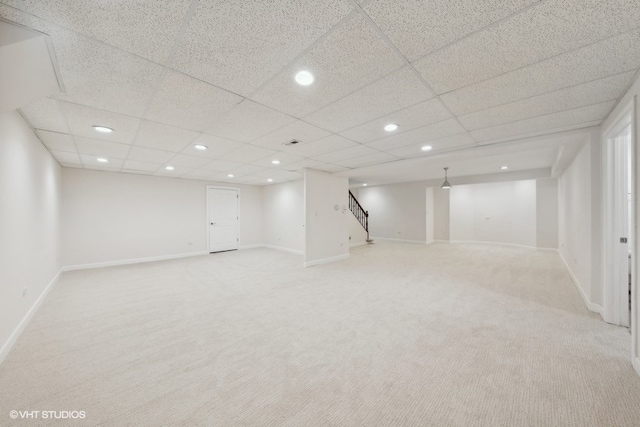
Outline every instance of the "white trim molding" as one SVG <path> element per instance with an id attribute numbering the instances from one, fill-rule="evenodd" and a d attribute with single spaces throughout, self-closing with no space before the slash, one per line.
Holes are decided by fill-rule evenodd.
<path id="1" fill-rule="evenodd" d="M 426 245 L 427 243 L 426 241 L 414 240 L 397 239 L 391 238 L 375 237 L 371 237 L 374 241 L 376 240 L 387 241 L 391 242 L 404 243 L 417 244 Z"/>
<path id="2" fill-rule="evenodd" d="M 638 375 L 640 376 L 640 358 L 636 357 L 635 356 L 632 360 L 632 363 L 633 367 Z"/>
<path id="3" fill-rule="evenodd" d="M 198 251 L 196 252 L 185 253 L 143 258 L 131 259 L 94 263 L 66 266 L 62 267 L 61 271 L 71 271 L 87 269 L 107 267 L 142 263 L 175 259 L 206 255 L 210 253 L 206 251 Z"/>
<path id="4" fill-rule="evenodd" d="M 350 248 L 358 247 L 360 246 L 364 246 L 368 244 L 368 242 L 364 241 L 366 242 L 360 242 L 352 243 L 350 244 Z"/>
<path id="5" fill-rule="evenodd" d="M 7 356 L 30 321 L 42 304 L 48 294 L 57 282 L 63 270 L 61 268 L 54 277 L 48 284 L 15 329 L 9 338 L 2 346 L 0 350 L 0 365 L 4 361 Z"/>
<path id="6" fill-rule="evenodd" d="M 343 254 L 337 256 L 325 258 L 304 263 L 304 267 L 310 267 L 318 265 L 325 264 L 345 259 L 349 257 L 351 255 L 347 254 Z"/>
<path id="7" fill-rule="evenodd" d="M 582 288 L 577 278 L 574 274 L 570 268 L 568 264 L 560 252 L 558 251 L 559 256 L 574 284 L 583 299 L 586 306 L 589 311 L 599 314 L 601 317 L 603 314 L 603 308 L 600 304 L 592 303 Z"/>
<path id="8" fill-rule="evenodd" d="M 304 251 L 282 247 L 271 245 L 265 245 L 267 244 L 261 246 L 271 249 L 290 253 L 298 255 L 304 255 Z"/>

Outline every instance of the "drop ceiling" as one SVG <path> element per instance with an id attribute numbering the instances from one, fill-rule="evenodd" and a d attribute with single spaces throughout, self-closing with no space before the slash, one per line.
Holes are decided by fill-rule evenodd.
<path id="1" fill-rule="evenodd" d="M 258 185 L 299 179 L 306 167 L 379 183 L 427 179 L 441 174 L 441 167 L 451 161 L 451 176 L 490 173 L 507 161 L 514 170 L 551 169 L 568 145 L 576 145 L 576 130 L 588 131 L 603 121 L 636 77 L 640 64 L 640 3 L 636 0 L 509 0 L 426 1 L 416 0 L 345 1 L 275 0 L 270 2 L 173 0 L 129 2 L 90 2 L 79 0 L 0 0 L 0 17 L 49 35 L 65 91 L 22 107 L 21 111 L 61 166 Z M 300 69 L 312 72 L 316 79 L 311 86 L 299 86 L 293 78 Z M 115 129 L 110 135 L 94 131 L 94 124 Z M 382 129 L 391 122 L 400 125 L 393 133 Z M 195 143 L 209 147 L 204 152 L 194 148 Z M 556 135 L 546 139 L 530 138 L 534 135 Z"/>

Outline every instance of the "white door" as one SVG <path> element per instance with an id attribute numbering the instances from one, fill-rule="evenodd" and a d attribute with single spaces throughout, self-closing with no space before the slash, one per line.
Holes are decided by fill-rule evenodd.
<path id="1" fill-rule="evenodd" d="M 614 240 L 613 244 L 614 250 L 614 271 L 616 287 L 616 293 L 614 301 L 614 312 L 619 313 L 619 324 L 628 327 L 630 319 L 629 294 L 630 272 L 629 264 L 630 244 L 631 235 L 630 231 L 630 207 L 631 203 L 630 182 L 630 162 L 631 158 L 630 147 L 630 126 L 628 126 L 614 139 L 614 192 Z"/>
<path id="2" fill-rule="evenodd" d="M 239 237 L 239 195 L 237 189 L 224 189 L 211 187 L 207 187 L 208 236 L 209 248 L 209 252 L 218 252 L 238 249 Z"/>

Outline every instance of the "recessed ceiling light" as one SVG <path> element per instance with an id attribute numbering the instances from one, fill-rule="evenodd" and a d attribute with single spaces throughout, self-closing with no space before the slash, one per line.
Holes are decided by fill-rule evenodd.
<path id="1" fill-rule="evenodd" d="M 270 178 L 266 180 L 269 182 L 273 182 L 273 179 Z"/>
<path id="2" fill-rule="evenodd" d="M 501 166 L 501 168 L 499 169 L 503 170 L 507 170 L 508 168 L 508 166 Z"/>
<path id="3" fill-rule="evenodd" d="M 175 169 L 173 166 L 166 166 L 165 169 L 171 171 Z"/>
<path id="4" fill-rule="evenodd" d="M 272 164 L 276 165 L 280 164 L 280 161 L 278 160 L 272 160 Z"/>
<path id="5" fill-rule="evenodd" d="M 301 70 L 303 71 L 299 71 L 295 76 L 295 79 L 298 84 L 305 86 L 307 86 L 313 83 L 315 79 L 313 75 L 313 74 L 308 71 L 304 70 Z"/>
<path id="6" fill-rule="evenodd" d="M 363 186 L 367 186 L 367 183 L 363 183 Z"/>
<path id="7" fill-rule="evenodd" d="M 232 178 L 235 176 L 232 174 L 228 174 L 227 177 Z"/>
<path id="8" fill-rule="evenodd" d="M 430 151 L 432 148 L 432 146 L 428 145 L 424 145 L 426 146 L 422 146 L 421 149 L 423 151 Z"/>
<path id="9" fill-rule="evenodd" d="M 111 128 L 103 126 L 95 125 L 93 126 L 92 126 L 96 131 L 104 133 L 112 133 L 114 130 Z"/>
<path id="10" fill-rule="evenodd" d="M 208 147 L 204 145 L 200 144 L 195 144 L 194 147 L 195 149 L 200 150 L 206 150 Z"/>
<path id="11" fill-rule="evenodd" d="M 96 160 L 101 163 L 108 163 L 108 159 L 104 158 L 97 158 Z"/>
<path id="12" fill-rule="evenodd" d="M 384 130 L 388 132 L 391 132 L 397 130 L 399 126 L 400 125 L 396 124 L 391 123 L 393 124 L 389 124 L 385 126 L 384 125 Z"/>

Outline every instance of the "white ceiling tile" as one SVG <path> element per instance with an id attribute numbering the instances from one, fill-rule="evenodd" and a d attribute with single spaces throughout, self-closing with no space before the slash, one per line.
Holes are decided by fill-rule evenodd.
<path id="1" fill-rule="evenodd" d="M 349 169 L 348 167 L 342 166 L 335 164 L 323 164 L 325 165 L 320 165 L 313 168 L 311 169 L 314 169 L 322 171 L 329 172 L 333 173 L 343 171 Z"/>
<path id="2" fill-rule="evenodd" d="M 273 179 L 275 181 L 282 182 L 282 181 L 299 179 L 303 178 L 303 173 L 298 172 L 294 172 L 286 170 L 278 170 L 274 169 L 272 170 L 268 170 L 260 172 L 254 173 L 253 176 Z"/>
<path id="3" fill-rule="evenodd" d="M 419 144 L 428 142 L 453 135 L 467 132 L 454 118 L 400 134 L 395 135 L 382 139 L 377 140 L 367 144 L 367 146 L 383 151 L 387 151 L 414 144 Z"/>
<path id="4" fill-rule="evenodd" d="M 124 162 L 123 167 L 123 171 L 133 171 L 150 172 L 154 172 L 163 166 L 162 164 L 140 161 L 128 159 Z"/>
<path id="5" fill-rule="evenodd" d="M 118 171 L 123 167 L 124 160 L 115 158 L 109 158 L 107 163 L 102 163 L 97 161 L 97 158 L 98 157 L 86 154 L 81 154 L 80 156 L 83 164 L 85 168 L 101 170 Z"/>
<path id="6" fill-rule="evenodd" d="M 437 93 L 443 93 L 484 80 L 597 41 L 615 34 L 635 28 L 640 20 L 640 2 L 605 2 L 601 0 L 582 0 L 579 7 L 570 2 L 557 0 L 543 3 L 522 13 L 437 52 L 413 63 Z M 603 19 L 606 15 L 610 19 Z"/>
<path id="7" fill-rule="evenodd" d="M 306 168 L 310 168 L 314 169 L 321 166 L 325 166 L 325 163 L 316 160 L 310 159 L 304 159 L 299 161 L 287 164 L 285 167 L 286 170 L 293 171 L 302 172 Z"/>
<path id="8" fill-rule="evenodd" d="M 337 28 L 326 38 L 250 97 L 263 104 L 297 117 L 302 117 L 307 115 L 401 67 L 403 62 L 384 42 L 365 21 L 361 16 L 354 14 L 351 18 Z M 299 86 L 294 79 L 294 75 L 302 69 L 311 71 L 315 76 L 315 82 L 309 86 Z"/>
<path id="9" fill-rule="evenodd" d="M 125 159 L 131 147 L 130 145 L 81 137 L 74 137 L 78 152 L 81 154 L 93 156 L 91 158 L 104 157 L 110 159 L 114 158 L 117 159 Z"/>
<path id="10" fill-rule="evenodd" d="M 186 146 L 182 152 L 184 154 L 195 155 L 212 158 L 217 158 L 223 155 L 246 145 L 246 144 L 211 135 L 202 134 Z M 195 145 L 203 145 L 208 148 L 205 150 L 199 150 L 195 148 Z"/>
<path id="11" fill-rule="evenodd" d="M 240 163 L 220 160 L 213 160 L 203 166 L 202 169 L 205 169 L 213 171 L 222 172 L 228 172 L 236 169 L 245 165 Z"/>
<path id="12" fill-rule="evenodd" d="M 393 135 L 399 134 L 434 123 L 449 119 L 451 115 L 438 99 L 432 99 L 371 121 L 367 123 L 340 133 L 342 136 L 362 143 L 366 143 Z M 391 132 L 384 131 L 384 126 L 391 123 L 400 125 L 397 131 Z"/>
<path id="13" fill-rule="evenodd" d="M 580 85 L 575 86 L 521 100 L 465 115 L 458 117 L 461 122 L 467 129 L 472 130 L 494 126 L 524 119 L 572 109 L 579 107 L 617 99 L 629 84 L 635 73 L 631 71 Z"/>
<path id="14" fill-rule="evenodd" d="M 68 133 L 69 130 L 61 111 L 58 102 L 54 99 L 48 98 L 44 98 L 20 108 L 20 109 L 35 129 L 40 129 L 63 133 Z"/>
<path id="15" fill-rule="evenodd" d="M 304 122 L 300 120 L 295 121 L 269 134 L 255 140 L 252 144 L 261 146 L 277 150 L 281 150 L 285 148 L 285 144 L 294 139 L 298 141 L 300 145 L 314 141 L 329 136 L 331 133 L 315 126 Z M 297 148 L 297 146 L 291 148 Z"/>
<path id="16" fill-rule="evenodd" d="M 415 144 L 387 151 L 390 154 L 402 158 L 409 158 L 425 156 L 441 151 L 459 147 L 467 146 L 471 147 L 476 145 L 474 140 L 468 133 L 463 133 L 431 141 L 425 144 L 426 143 Z M 429 151 L 423 151 L 421 148 L 427 144 L 433 148 Z"/>
<path id="17" fill-rule="evenodd" d="M 328 0 L 311 4 L 303 0 L 280 0 L 248 3 L 244 0 L 200 2 L 176 53 L 174 63 L 176 68 L 203 80 L 237 93 L 248 95 L 290 62 L 301 52 L 352 11 L 348 2 L 341 0 Z"/>
<path id="18" fill-rule="evenodd" d="M 361 167 L 389 162 L 391 161 L 398 160 L 398 158 L 392 155 L 386 153 L 380 152 L 375 153 L 364 156 L 338 161 L 334 163 L 338 165 L 352 168 Z"/>
<path id="19" fill-rule="evenodd" d="M 122 173 L 138 175 L 153 175 L 153 172 L 139 170 L 131 169 L 124 169 L 124 168 L 119 171 Z"/>
<path id="20" fill-rule="evenodd" d="M 305 117 L 305 121 L 335 132 L 340 132 L 369 121 L 405 108 L 432 97 L 431 93 L 419 79 L 410 67 L 406 66 L 343 98 Z"/>
<path id="21" fill-rule="evenodd" d="M 317 156 L 312 159 L 314 160 L 326 163 L 338 163 L 339 160 L 343 160 L 350 159 L 357 157 L 363 157 L 369 155 L 378 153 L 378 151 L 363 145 L 359 145 L 354 147 Z"/>
<path id="22" fill-rule="evenodd" d="M 160 150 L 151 149 L 143 147 L 132 146 L 129 152 L 127 159 L 129 160 L 147 162 L 162 164 L 167 162 L 174 157 L 176 153 Z"/>
<path id="23" fill-rule="evenodd" d="M 188 145 L 194 141 L 200 134 L 197 132 L 187 130 L 159 123 L 146 120 L 141 120 L 139 128 L 133 144 L 139 146 L 161 150 L 174 152 L 180 152 Z"/>
<path id="24" fill-rule="evenodd" d="M 244 99 L 237 95 L 175 71 L 169 69 L 158 91 L 150 104 L 145 117 L 163 123 L 191 130 L 202 131 L 209 128 L 218 116 L 228 112 Z"/>
<path id="25" fill-rule="evenodd" d="M 508 16 L 527 6 L 537 2 L 539 0 L 475 0 L 471 1 L 457 0 L 439 1 L 433 0 L 426 2 L 422 0 L 381 0 L 372 2 L 365 7 L 365 11 L 410 61 L 444 46 L 459 39 L 492 23 Z"/>
<path id="26" fill-rule="evenodd" d="M 239 176 L 250 175 L 259 172 L 267 170 L 267 168 L 251 165 L 243 165 L 236 168 L 232 169 L 232 173 L 233 173 Z"/>
<path id="27" fill-rule="evenodd" d="M 178 154 L 169 161 L 173 166 L 179 166 L 192 168 L 196 168 L 201 167 L 206 164 L 212 160 L 209 158 L 203 157 L 193 156 L 182 154 Z"/>
<path id="28" fill-rule="evenodd" d="M 152 174 L 155 176 L 160 176 L 176 178 L 189 172 L 194 169 L 186 166 L 175 166 L 173 170 L 170 171 L 165 169 L 164 167 L 158 169 L 157 171 Z"/>
<path id="29" fill-rule="evenodd" d="M 182 175 L 180 176 L 185 177 L 198 178 L 202 179 L 203 178 L 207 178 L 212 176 L 216 173 L 212 171 L 204 169 L 193 169 Z"/>
<path id="30" fill-rule="evenodd" d="M 630 32 L 587 46 L 470 86 L 440 96 L 453 112 L 458 115 L 465 114 L 545 93 L 612 75 L 640 68 L 640 55 L 637 55 L 637 47 L 640 43 L 640 30 L 635 30 Z"/>
<path id="31" fill-rule="evenodd" d="M 472 131 L 471 133 L 478 141 L 483 142 L 519 135 L 527 134 L 572 125 L 596 121 L 603 119 L 613 106 L 616 101 L 611 101 L 593 105 L 523 120 L 497 126 Z"/>
<path id="32" fill-rule="evenodd" d="M 73 139 L 70 135 L 63 133 L 51 132 L 42 130 L 38 130 L 37 133 L 41 140 L 44 144 L 49 150 L 54 151 L 76 152 L 75 145 Z"/>
<path id="33" fill-rule="evenodd" d="M 50 35 L 66 92 L 56 95 L 60 99 L 71 102 L 139 117 L 143 112 L 162 76 L 162 67 L 152 62 L 72 32 L 42 20 L 33 18 L 34 27 L 38 30 Z"/>
<path id="34" fill-rule="evenodd" d="M 54 151 L 53 149 L 51 152 L 55 159 L 61 164 L 66 166 L 69 165 L 83 165 L 78 154 L 74 152 Z"/>
<path id="35" fill-rule="evenodd" d="M 228 113 L 222 116 L 210 127 L 206 131 L 207 133 L 236 141 L 249 142 L 274 131 L 293 122 L 295 119 L 288 115 L 282 113 L 249 100 L 245 99 Z"/>
<path id="36" fill-rule="evenodd" d="M 282 168 L 287 169 L 288 164 L 293 164 L 304 159 L 299 156 L 286 153 L 282 152 L 278 152 L 261 159 L 254 161 L 252 165 L 263 167 L 267 167 L 271 168 L 282 169 Z M 280 163 L 277 165 L 272 164 L 272 160 L 278 160 Z"/>
<path id="37" fill-rule="evenodd" d="M 159 63 L 165 62 L 190 4 L 190 0 L 155 0 L 151 2 L 127 2 L 125 7 L 118 2 L 100 2 L 98 7 L 92 2 L 73 0 L 41 0 L 27 2 L 26 10 L 37 16 L 100 41 Z"/>
<path id="38" fill-rule="evenodd" d="M 360 144 L 337 135 L 331 135 L 327 137 L 310 143 L 302 143 L 294 146 L 288 151 L 303 157 L 312 157 L 332 152 L 341 150 L 359 145 Z"/>
<path id="39" fill-rule="evenodd" d="M 237 149 L 228 153 L 221 157 L 221 160 L 240 163 L 250 163 L 268 156 L 274 155 L 279 152 L 265 148 L 252 145 L 245 145 Z"/>
<path id="40" fill-rule="evenodd" d="M 133 140 L 137 129 L 140 123 L 139 119 L 132 117 L 107 111 L 65 102 L 62 103 L 63 111 L 66 117 L 73 135 L 102 140 L 130 144 Z M 93 127 L 94 125 L 105 126 L 113 129 L 113 133 L 105 133 L 96 131 Z"/>

